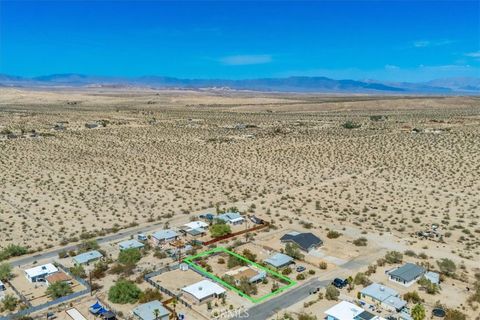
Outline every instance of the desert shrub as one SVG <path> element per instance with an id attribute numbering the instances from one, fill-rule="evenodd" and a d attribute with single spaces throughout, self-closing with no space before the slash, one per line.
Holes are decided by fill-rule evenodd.
<path id="1" fill-rule="evenodd" d="M 51 297 L 53 299 L 57 299 L 61 297 L 66 296 L 72 293 L 73 293 L 73 291 L 70 285 L 66 282 L 55 282 L 57 283 L 50 284 L 47 289 L 46 291 L 47 295 Z"/>
<path id="2" fill-rule="evenodd" d="M 327 238 L 331 239 L 335 239 L 341 236 L 341 233 L 337 231 L 331 230 L 327 232 Z"/>
<path id="3" fill-rule="evenodd" d="M 156 300 L 161 301 L 162 301 L 163 297 L 163 296 L 159 290 L 157 289 L 147 288 L 145 291 L 140 294 L 139 299 L 139 303 L 145 303 Z"/>
<path id="4" fill-rule="evenodd" d="M 451 309 L 447 308 L 446 311 L 446 315 L 444 319 L 445 320 L 467 320 L 467 318 L 465 314 L 460 311 L 456 309 Z"/>
<path id="5" fill-rule="evenodd" d="M 388 264 L 392 264 L 401 263 L 403 260 L 403 254 L 397 251 L 388 251 L 386 255 L 385 256 L 385 260 Z"/>
<path id="6" fill-rule="evenodd" d="M 365 273 L 360 272 L 356 274 L 353 280 L 353 283 L 356 285 L 368 286 L 369 285 L 372 283 L 368 277 Z"/>
<path id="7" fill-rule="evenodd" d="M 242 255 L 249 260 L 255 262 L 257 257 L 256 254 L 252 253 L 249 249 L 245 249 L 242 251 Z"/>
<path id="8" fill-rule="evenodd" d="M 340 294 L 339 290 L 335 287 L 332 285 L 328 285 L 326 289 L 325 296 L 327 300 L 337 300 Z"/>
<path id="9" fill-rule="evenodd" d="M 363 237 L 361 237 L 359 238 L 354 240 L 353 243 L 354 245 L 359 246 L 367 246 L 367 242 L 368 242 L 367 238 Z"/>
<path id="10" fill-rule="evenodd" d="M 12 278 L 13 274 L 12 273 L 12 266 L 8 263 L 1 263 L 0 266 L 0 281 L 6 281 Z"/>
<path id="11" fill-rule="evenodd" d="M 132 304 L 138 301 L 141 294 L 141 290 L 132 282 L 127 280 L 121 279 L 115 285 L 111 287 L 108 293 L 108 298 L 111 302 L 120 304 L 124 304 L 128 303 Z"/>
<path id="12" fill-rule="evenodd" d="M 361 124 L 353 122 L 354 121 L 347 121 L 341 125 L 343 126 L 341 127 L 348 129 L 353 129 L 360 128 L 361 126 Z"/>
<path id="13" fill-rule="evenodd" d="M 282 272 L 283 275 L 288 275 L 292 273 L 292 269 L 289 267 L 287 267 L 283 269 Z"/>
<path id="14" fill-rule="evenodd" d="M 11 294 L 8 294 L 4 295 L 2 300 L 1 301 L 2 305 L 4 310 L 10 311 L 14 311 L 18 305 L 20 301 L 13 295 Z M 1 310 L 3 308 L 0 308 L 0 312 Z"/>
<path id="15" fill-rule="evenodd" d="M 4 248 L 5 249 L 0 250 L 0 261 L 9 259 L 9 258 L 23 255 L 28 253 L 28 249 L 24 247 L 17 245 L 11 244 Z"/>
<path id="16" fill-rule="evenodd" d="M 418 292 L 414 291 L 410 292 L 408 292 L 403 295 L 403 297 L 405 301 L 417 304 L 423 301 L 423 299 L 419 296 Z"/>
<path id="17" fill-rule="evenodd" d="M 442 274 L 443 274 L 450 277 L 454 275 L 456 271 L 457 268 L 454 262 L 451 260 L 447 258 L 442 258 L 442 259 L 437 261 L 437 264 Z"/>
<path id="18" fill-rule="evenodd" d="M 318 318 L 314 315 L 308 314 L 304 312 L 303 312 L 299 314 L 297 319 L 300 320 L 317 320 Z"/>
<path id="19" fill-rule="evenodd" d="M 298 274 L 297 273 L 296 280 L 305 280 L 305 275 L 302 273 Z"/>
<path id="20" fill-rule="evenodd" d="M 431 282 L 431 281 L 424 277 L 422 277 L 422 278 L 418 280 L 418 284 L 429 294 L 435 294 L 439 292 L 439 287 L 438 285 Z"/>
<path id="21" fill-rule="evenodd" d="M 325 261 L 321 261 L 319 264 L 319 268 L 323 270 L 327 269 L 328 265 Z"/>
<path id="22" fill-rule="evenodd" d="M 404 253 L 405 255 L 411 257 L 415 257 L 417 256 L 415 252 L 412 250 L 406 250 Z"/>

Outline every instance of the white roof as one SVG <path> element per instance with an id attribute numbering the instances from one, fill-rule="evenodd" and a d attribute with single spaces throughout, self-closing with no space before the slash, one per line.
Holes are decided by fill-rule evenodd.
<path id="1" fill-rule="evenodd" d="M 188 229 L 196 229 L 208 227 L 208 224 L 202 221 L 193 221 L 183 225 Z"/>
<path id="2" fill-rule="evenodd" d="M 182 288 L 182 291 L 184 291 L 192 295 L 199 300 L 209 297 L 215 294 L 219 295 L 225 292 L 226 292 L 226 290 L 217 284 L 211 281 L 207 280 L 203 280 L 201 281 L 186 287 Z"/>
<path id="3" fill-rule="evenodd" d="M 355 317 L 364 311 L 361 307 L 358 306 L 347 301 L 341 301 L 341 302 L 335 305 L 329 309 L 325 311 L 325 314 L 339 320 L 354 320 Z"/>
<path id="4" fill-rule="evenodd" d="M 72 319 L 77 320 L 87 320 L 77 309 L 73 308 L 66 311 L 66 312 Z"/>
<path id="5" fill-rule="evenodd" d="M 53 264 L 49 263 L 44 265 L 38 266 L 28 269 L 25 270 L 25 273 L 31 278 L 32 278 L 48 274 L 51 274 L 57 272 L 58 270 Z"/>

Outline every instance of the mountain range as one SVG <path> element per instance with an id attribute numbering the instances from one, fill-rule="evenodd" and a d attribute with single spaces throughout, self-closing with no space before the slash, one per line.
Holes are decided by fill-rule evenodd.
<path id="1" fill-rule="evenodd" d="M 221 79 L 183 79 L 171 77 L 153 76 L 147 76 L 131 78 L 121 77 L 94 76 L 78 74 L 55 74 L 28 78 L 23 77 L 0 74 L 0 86 L 15 87 L 143 87 L 161 89 L 201 89 L 230 90 L 244 90 L 274 92 L 298 92 L 321 93 L 383 93 L 406 94 L 446 94 L 475 95 L 480 94 L 480 78 L 453 78 L 437 79 L 426 82 L 413 83 L 409 82 L 385 82 L 373 80 L 336 80 L 325 77 L 298 77 L 276 78 L 266 78 L 235 80 Z"/>

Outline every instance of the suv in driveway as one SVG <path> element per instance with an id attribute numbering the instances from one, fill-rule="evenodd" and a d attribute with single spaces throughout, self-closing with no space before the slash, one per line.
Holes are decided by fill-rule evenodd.
<path id="1" fill-rule="evenodd" d="M 305 271 L 307 269 L 303 266 L 297 266 L 296 269 L 296 271 L 300 273 L 301 272 Z"/>
<path id="2" fill-rule="evenodd" d="M 344 280 L 339 278 L 335 278 L 332 283 L 332 285 L 333 285 L 338 288 L 341 289 L 347 285 L 348 284 L 347 280 Z"/>

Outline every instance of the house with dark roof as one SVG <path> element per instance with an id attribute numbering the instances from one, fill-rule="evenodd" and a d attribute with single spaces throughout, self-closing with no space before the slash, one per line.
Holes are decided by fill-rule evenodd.
<path id="1" fill-rule="evenodd" d="M 308 232 L 308 233 L 291 232 L 284 235 L 280 238 L 281 242 L 288 243 L 294 243 L 299 246 L 300 249 L 307 252 L 320 246 L 323 244 L 323 241 L 312 233 Z"/>
<path id="2" fill-rule="evenodd" d="M 404 286 L 409 287 L 418 280 L 426 273 L 426 269 L 418 265 L 411 263 L 407 263 L 402 266 L 398 268 L 388 271 L 389 280 L 400 284 Z"/>

